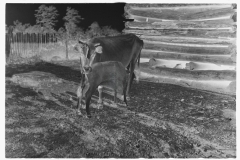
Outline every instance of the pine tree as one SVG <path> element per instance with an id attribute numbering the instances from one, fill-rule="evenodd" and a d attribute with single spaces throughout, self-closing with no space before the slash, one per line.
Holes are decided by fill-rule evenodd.
<path id="1" fill-rule="evenodd" d="M 57 19 L 58 15 L 59 15 L 57 10 L 56 7 L 52 6 L 41 5 L 37 10 L 34 10 L 38 13 L 35 14 L 36 20 L 36 24 L 39 24 L 42 28 L 43 26 L 44 30 L 53 30 L 55 25 L 58 21 Z"/>
<path id="2" fill-rule="evenodd" d="M 65 22 L 64 27 L 65 25 L 66 35 L 66 42 L 65 40 L 66 48 L 66 59 L 68 59 L 68 46 L 69 40 L 70 38 L 75 39 L 77 34 L 76 33 L 78 29 L 77 25 L 80 21 L 80 20 L 84 19 L 79 15 L 78 16 L 78 11 L 69 7 L 67 7 L 66 14 L 66 15 L 63 19 Z"/>

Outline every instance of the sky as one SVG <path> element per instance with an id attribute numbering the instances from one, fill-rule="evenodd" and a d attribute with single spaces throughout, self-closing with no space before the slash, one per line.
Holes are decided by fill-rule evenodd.
<path id="1" fill-rule="evenodd" d="M 68 3 L 46 3 L 48 4 L 44 4 L 48 6 L 52 5 L 56 7 L 58 11 L 59 15 L 58 20 L 59 21 L 56 25 L 55 29 L 57 30 L 61 27 L 63 27 L 64 22 L 62 19 L 66 14 L 66 8 L 69 7 L 76 9 L 81 17 L 85 19 L 78 24 L 78 26 L 84 28 L 82 29 L 87 29 L 92 23 L 96 21 L 101 26 L 110 26 L 113 28 L 119 30 L 117 31 L 122 31 L 124 28 L 124 22 L 125 18 L 123 16 L 125 3 Z M 5 8 L 6 14 L 6 23 L 9 27 L 9 25 L 13 25 L 13 21 L 17 20 L 23 23 L 23 24 L 28 23 L 32 25 L 36 25 L 36 20 L 34 14 L 37 12 L 35 12 L 41 4 L 39 3 L 7 3 Z"/>

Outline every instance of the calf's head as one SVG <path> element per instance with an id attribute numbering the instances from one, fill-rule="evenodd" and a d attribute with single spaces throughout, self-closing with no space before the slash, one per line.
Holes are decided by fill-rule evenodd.
<path id="1" fill-rule="evenodd" d="M 87 73 L 91 72 L 92 68 L 91 67 L 94 61 L 96 54 L 102 54 L 102 45 L 101 47 L 100 43 L 97 43 L 89 45 L 88 43 L 83 42 L 79 41 L 79 45 L 77 45 L 75 46 L 75 50 L 76 50 L 80 53 L 80 57 L 81 67 L 84 72 Z"/>

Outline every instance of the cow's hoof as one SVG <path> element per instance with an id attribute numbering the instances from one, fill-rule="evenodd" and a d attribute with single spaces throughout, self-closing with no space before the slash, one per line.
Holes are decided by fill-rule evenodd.
<path id="1" fill-rule="evenodd" d="M 82 109 L 86 109 L 86 105 L 82 105 Z"/>
<path id="2" fill-rule="evenodd" d="M 97 106 L 98 109 L 103 109 L 103 104 L 102 103 L 98 103 Z"/>
<path id="3" fill-rule="evenodd" d="M 124 95 L 122 95 L 118 98 L 122 101 L 124 101 Z"/>
<path id="4" fill-rule="evenodd" d="M 125 103 L 125 104 L 122 105 L 125 107 L 129 106 Z"/>
<path id="5" fill-rule="evenodd" d="M 117 107 L 118 106 L 117 103 L 113 103 L 112 105 L 113 107 Z"/>
<path id="6" fill-rule="evenodd" d="M 91 115 L 86 115 L 86 118 L 91 118 Z"/>
<path id="7" fill-rule="evenodd" d="M 139 84 L 139 79 L 136 79 L 136 83 Z"/>
<path id="8" fill-rule="evenodd" d="M 82 114 L 80 110 L 78 110 L 77 113 L 80 117 Z"/>

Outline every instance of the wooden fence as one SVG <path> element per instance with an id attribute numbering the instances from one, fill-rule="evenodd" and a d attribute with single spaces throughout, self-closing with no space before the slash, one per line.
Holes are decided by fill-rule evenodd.
<path id="1" fill-rule="evenodd" d="M 8 32 L 6 35 L 6 58 L 7 58 L 11 55 L 25 56 L 29 56 L 36 55 L 36 53 L 38 53 L 44 48 L 57 42 L 56 34 L 52 33 L 24 33 L 20 32 L 16 33 Z"/>
<path id="2" fill-rule="evenodd" d="M 127 4 L 125 7 L 125 16 L 129 19 L 134 19 L 134 21 L 125 23 L 124 33 L 134 33 L 144 40 L 144 47 L 141 54 L 141 61 L 145 62 L 140 65 L 141 76 L 140 79 L 150 81 L 162 83 L 170 83 L 195 88 L 223 93 L 236 94 L 236 13 L 236 5 L 232 4 Z"/>

